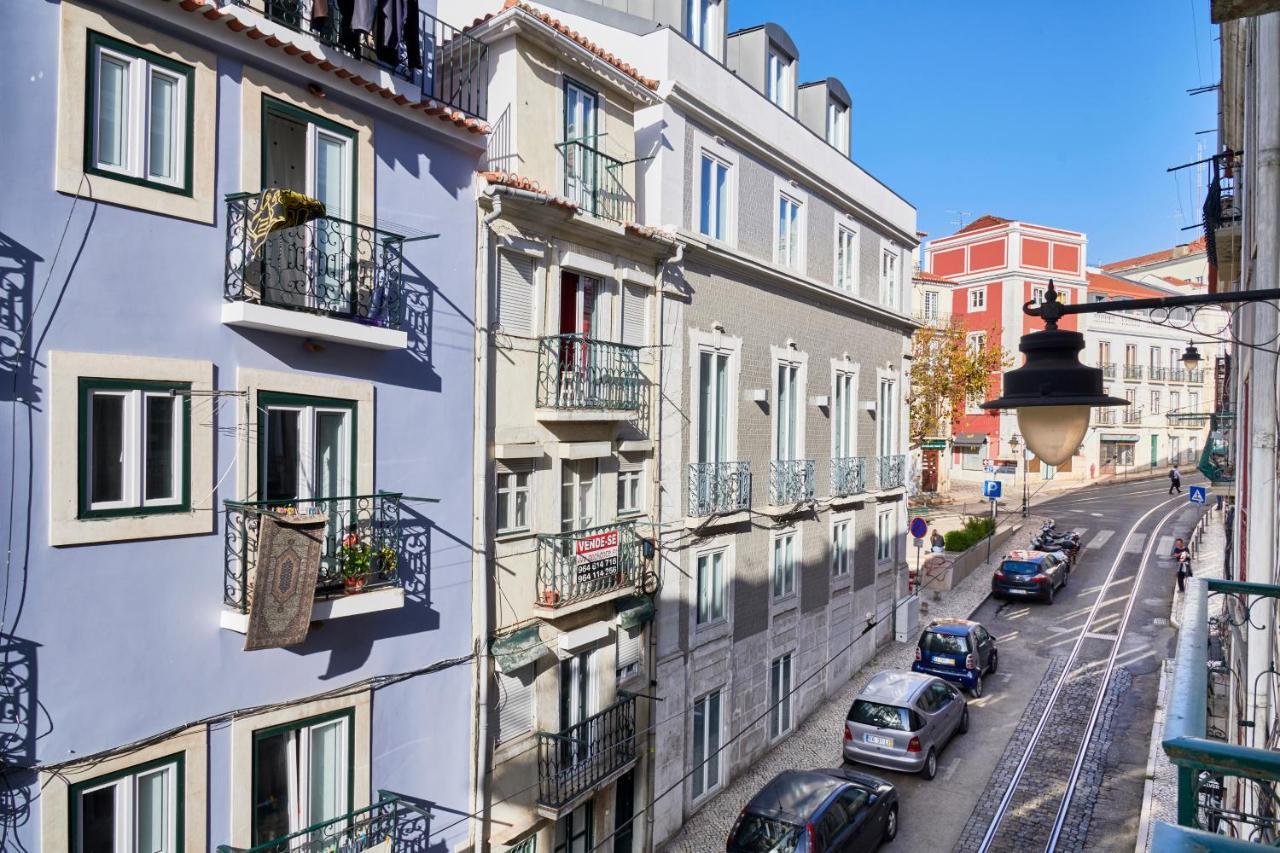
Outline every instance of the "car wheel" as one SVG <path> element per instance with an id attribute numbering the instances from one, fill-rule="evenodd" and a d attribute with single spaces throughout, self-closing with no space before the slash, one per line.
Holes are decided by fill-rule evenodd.
<path id="1" fill-rule="evenodd" d="M 926 756 L 924 764 L 919 774 L 926 780 L 931 780 L 936 776 L 937 768 L 936 752 L 931 746 Z"/>
<path id="2" fill-rule="evenodd" d="M 998 652 L 993 650 L 990 654 L 989 661 L 989 673 L 994 674 L 998 671 Z"/>
<path id="3" fill-rule="evenodd" d="M 1066 587 L 1069 579 L 1070 573 L 1070 569 L 1068 568 L 1063 572 L 1061 585 L 1064 589 Z"/>
<path id="4" fill-rule="evenodd" d="M 886 819 L 883 840 L 886 843 L 892 842 L 896 836 L 898 829 L 898 811 L 896 805 L 889 809 Z"/>
<path id="5" fill-rule="evenodd" d="M 978 675 L 969 691 L 974 698 L 980 698 L 983 694 L 983 684 L 981 675 Z"/>
<path id="6" fill-rule="evenodd" d="M 1046 604 L 1050 605 L 1054 602 L 1055 588 L 1052 584 L 1050 584 L 1044 600 Z"/>
<path id="7" fill-rule="evenodd" d="M 967 705 L 963 710 L 961 719 L 957 731 L 961 734 L 966 734 L 969 729 L 969 711 L 968 713 Z"/>

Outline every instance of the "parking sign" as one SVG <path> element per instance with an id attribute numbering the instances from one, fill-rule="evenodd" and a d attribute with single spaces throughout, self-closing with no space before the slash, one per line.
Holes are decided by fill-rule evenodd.
<path id="1" fill-rule="evenodd" d="M 983 497 L 991 499 L 997 499 L 1001 497 L 1001 482 L 997 480 L 985 480 L 983 484 Z"/>
<path id="2" fill-rule="evenodd" d="M 1188 499 L 1190 503 L 1204 505 L 1207 503 L 1207 488 L 1203 486 L 1188 486 Z"/>

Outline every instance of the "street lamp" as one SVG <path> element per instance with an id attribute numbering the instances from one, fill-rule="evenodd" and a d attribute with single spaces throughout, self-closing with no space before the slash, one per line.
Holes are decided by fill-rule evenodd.
<path id="1" fill-rule="evenodd" d="M 1182 363 L 1185 369 L 1189 371 L 1197 368 L 1201 361 L 1201 356 L 1193 341 L 1189 343 L 1181 358 Z"/>
<path id="2" fill-rule="evenodd" d="M 1015 434 L 1010 438 L 1009 443 L 1011 447 L 1016 453 L 1021 445 L 1022 455 L 1022 477 L 1023 481 L 1021 514 L 1024 518 L 1028 516 L 1029 512 L 1028 499 L 1028 486 L 1027 453 L 1025 444 L 1021 442 L 1019 434 Z"/>

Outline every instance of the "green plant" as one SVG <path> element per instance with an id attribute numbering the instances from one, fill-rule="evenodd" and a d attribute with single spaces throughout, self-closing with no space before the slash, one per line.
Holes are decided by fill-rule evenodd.
<path id="1" fill-rule="evenodd" d="M 391 545 L 383 545 L 378 553 L 380 560 L 380 566 L 383 573 L 390 574 L 394 572 L 398 565 L 398 553 Z"/>
<path id="2" fill-rule="evenodd" d="M 963 523 L 961 529 L 948 532 L 944 537 L 944 544 L 947 551 L 963 551 L 980 542 L 993 532 L 995 527 L 994 521 L 989 516 L 973 516 L 966 519 Z"/>
<path id="3" fill-rule="evenodd" d="M 342 574 L 345 579 L 357 579 L 367 577 L 370 572 L 374 551 L 370 544 L 360 539 L 356 533 L 349 533 L 344 538 L 338 550 L 337 555 Z"/>

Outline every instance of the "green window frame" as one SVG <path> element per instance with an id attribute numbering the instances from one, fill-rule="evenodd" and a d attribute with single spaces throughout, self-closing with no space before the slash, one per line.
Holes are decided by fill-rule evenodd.
<path id="1" fill-rule="evenodd" d="M 259 826 L 257 805 L 260 801 L 257 770 L 261 742 L 267 738 L 283 733 L 300 731 L 308 728 L 337 720 L 346 720 L 347 756 L 346 814 L 354 811 L 355 777 L 355 708 L 347 708 L 255 730 L 252 734 L 252 754 L 250 770 L 251 782 L 251 811 L 250 820 L 251 844 L 255 845 L 276 839 L 259 840 Z M 322 822 L 313 822 L 309 827 L 302 827 L 298 831 L 311 829 Z M 306 789 L 300 779 L 297 788 L 300 793 Z"/>
<path id="2" fill-rule="evenodd" d="M 353 496 L 360 493 L 357 480 L 359 435 L 358 404 L 355 400 L 276 392 L 260 391 L 257 395 L 257 445 L 255 449 L 258 462 L 257 493 L 265 498 L 267 491 L 267 483 L 268 411 L 272 407 L 304 407 L 346 410 L 349 414 L 350 455 L 348 473 L 349 488 L 348 495 L 311 495 L 315 498 Z"/>
<path id="3" fill-rule="evenodd" d="M 191 397 L 185 393 L 176 395 L 175 400 L 180 417 L 178 427 L 181 439 L 174 447 L 180 450 L 181 458 L 177 471 L 179 496 L 171 503 L 146 505 L 144 496 L 145 460 L 144 433 L 139 424 L 124 431 L 122 441 L 130 441 L 134 455 L 132 475 L 139 479 L 132 490 L 122 485 L 127 505 L 95 509 L 91 506 L 91 435 L 90 414 L 93 395 L 97 392 L 137 392 L 145 398 L 146 394 L 190 391 L 191 383 L 112 379 L 81 377 L 78 383 L 78 478 L 77 517 L 81 519 L 119 517 L 190 512 L 191 505 Z M 123 449 L 127 461 L 129 447 Z"/>
<path id="4" fill-rule="evenodd" d="M 263 117 L 260 144 L 260 185 L 264 190 L 268 188 L 267 179 L 270 142 L 267 131 L 268 124 L 266 120 L 267 115 L 271 113 L 300 122 L 313 124 L 322 129 L 350 139 L 352 148 L 350 199 L 350 220 L 353 224 L 358 221 L 359 201 L 359 135 L 357 129 L 331 120 L 315 113 L 299 108 L 269 95 L 263 95 L 261 108 Z"/>
<path id="5" fill-rule="evenodd" d="M 188 197 L 193 197 L 193 172 L 195 88 L 195 68 L 101 33 L 88 31 L 85 79 L 84 171 L 89 174 Z M 98 132 L 99 57 L 104 50 L 132 60 L 132 71 L 144 75 L 146 79 L 126 80 L 129 87 L 125 97 L 137 101 L 138 125 L 130 120 L 122 130 L 132 138 L 122 140 L 131 161 L 120 169 L 103 167 L 98 159 L 99 143 Z M 146 162 L 152 129 L 150 124 L 153 69 L 178 79 L 184 102 L 174 116 L 182 135 L 175 149 L 183 161 L 178 170 L 180 181 L 167 182 L 149 177 L 149 166 Z"/>
<path id="6" fill-rule="evenodd" d="M 174 766 L 175 779 L 173 805 L 174 836 L 176 840 L 176 852 L 186 849 L 185 826 L 185 752 L 178 752 L 164 757 L 72 784 L 68 790 L 68 840 L 72 853 L 80 853 L 80 803 L 82 795 L 88 790 L 98 788 L 131 776 L 139 776 L 166 766 Z"/>

